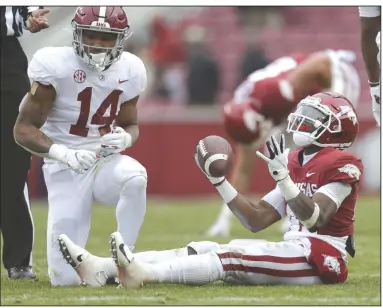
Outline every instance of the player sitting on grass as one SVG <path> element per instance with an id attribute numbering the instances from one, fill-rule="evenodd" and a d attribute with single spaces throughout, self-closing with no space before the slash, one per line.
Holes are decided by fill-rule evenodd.
<path id="1" fill-rule="evenodd" d="M 355 253 L 353 242 L 355 208 L 363 166 L 361 160 L 343 150 L 351 146 L 358 132 L 358 121 L 352 104 L 344 97 L 335 93 L 321 93 L 304 98 L 299 104 L 296 111 L 289 116 L 287 132 L 293 132 L 295 141 L 299 140 L 301 148 L 289 154 L 289 149 L 285 149 L 284 136 L 278 141 L 274 136 L 266 143 L 270 157 L 257 153 L 268 165 L 270 173 L 276 182 L 276 188 L 256 203 L 238 193 L 224 177 L 205 176 L 214 185 L 225 202 L 245 227 L 253 232 L 257 232 L 270 226 L 286 215 L 289 220 L 289 229 L 281 242 L 271 242 L 263 240 L 235 240 L 226 245 L 210 242 L 193 242 L 183 248 L 173 250 L 132 253 L 118 232 L 111 234 L 111 244 L 112 258 L 104 258 L 96 257 L 74 243 L 65 234 L 59 237 L 60 247 L 64 257 L 75 269 L 83 281 L 90 285 L 100 285 L 97 281 L 98 276 L 118 277 L 120 284 L 125 287 L 133 288 L 148 284 L 167 283 L 201 285 L 220 280 L 231 283 L 255 285 L 264 284 L 312 284 L 345 282 L 348 274 L 346 256 L 346 251 L 353 257 Z M 206 173 L 199 163 L 200 144 L 197 145 L 196 162 L 200 169 Z"/>

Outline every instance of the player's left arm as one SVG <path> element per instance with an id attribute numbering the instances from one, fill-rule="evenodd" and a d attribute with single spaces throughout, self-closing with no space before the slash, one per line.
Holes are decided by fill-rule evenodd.
<path id="1" fill-rule="evenodd" d="M 356 165 L 360 164 L 353 158 L 340 159 L 334 163 L 333 168 L 328 171 L 328 176 L 329 182 L 340 182 L 335 186 L 328 186 L 317 191 L 312 198 L 305 195 L 301 192 L 289 176 L 288 163 L 288 157 L 289 149 L 285 149 L 285 142 L 283 134 L 279 143 L 274 136 L 266 144 L 271 157 L 267 157 L 257 151 L 257 155 L 268 163 L 269 171 L 271 175 L 277 183 L 277 184 L 294 215 L 302 222 L 310 232 L 315 232 L 329 222 L 343 201 L 351 192 L 351 185 L 358 181 L 362 172 L 361 167 Z"/>
<path id="2" fill-rule="evenodd" d="M 121 104 L 120 109 L 114 121 L 112 132 L 102 136 L 101 139 L 101 146 L 103 149 L 104 155 L 107 155 L 115 153 L 119 153 L 132 146 L 137 140 L 139 136 L 139 132 L 137 110 L 137 106 L 140 96 L 146 88 L 147 84 L 147 79 L 145 66 L 139 58 L 135 58 L 134 66 L 131 70 L 135 72 L 135 75 L 126 84 L 126 91 L 125 102 Z"/>
<path id="3" fill-rule="evenodd" d="M 311 198 L 305 195 L 300 191 L 297 196 L 287 200 L 288 205 L 296 217 L 307 227 L 310 232 L 315 232 L 327 224 L 335 214 L 345 198 L 349 196 L 352 190 L 352 186 L 350 184 L 339 182 L 334 182 L 321 187 Z M 292 186 L 292 190 L 290 187 L 291 192 L 295 189 Z M 290 179 L 291 183 L 295 185 Z"/>
<path id="4" fill-rule="evenodd" d="M 140 96 L 137 96 L 132 99 L 126 102 L 121 105 L 120 110 L 115 120 L 115 125 L 124 129 L 126 133 L 128 133 L 131 137 L 131 141 L 130 145 L 133 145 L 137 140 L 139 136 L 139 132 L 137 112 L 137 104 Z"/>

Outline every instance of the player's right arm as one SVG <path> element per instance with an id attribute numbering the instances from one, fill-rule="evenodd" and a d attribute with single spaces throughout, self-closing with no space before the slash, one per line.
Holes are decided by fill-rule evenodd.
<path id="1" fill-rule="evenodd" d="M 29 151 L 37 155 L 44 157 L 48 157 L 49 149 L 53 145 L 53 141 L 45 134 L 40 129 L 44 124 L 51 109 L 56 95 L 55 89 L 50 85 L 45 86 L 36 81 L 34 81 L 30 92 L 26 94 L 21 104 L 21 108 L 14 127 L 14 136 L 17 143 Z"/>
<path id="2" fill-rule="evenodd" d="M 90 151 L 69 149 L 64 145 L 55 143 L 43 132 L 40 129 L 45 123 L 55 101 L 58 92 L 57 73 L 54 66 L 51 62 L 55 55 L 51 48 L 44 48 L 37 51 L 28 67 L 28 74 L 33 82 L 30 92 L 25 96 L 21 104 L 19 114 L 14 127 L 14 137 L 16 142 L 28 151 L 41 157 L 50 158 L 66 164 L 76 172 L 83 173 L 92 166 L 97 159 L 96 154 Z"/>
<path id="3" fill-rule="evenodd" d="M 237 192 L 233 186 L 226 180 L 222 184 L 215 187 L 227 205 L 233 213 L 240 221 L 243 226 L 253 232 L 258 232 L 270 226 L 281 219 L 285 214 L 285 206 L 283 197 L 278 188 L 275 189 L 269 193 L 261 200 L 253 202 L 243 195 Z M 228 196 L 235 196 L 230 202 Z"/>

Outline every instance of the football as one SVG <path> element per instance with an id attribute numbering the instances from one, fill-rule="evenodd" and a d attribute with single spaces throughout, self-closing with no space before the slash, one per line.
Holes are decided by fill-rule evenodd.
<path id="1" fill-rule="evenodd" d="M 212 135 L 205 138 L 199 141 L 197 148 L 197 155 L 198 163 L 200 167 L 204 172 L 210 176 L 214 177 L 218 177 L 225 176 L 229 173 L 232 167 L 233 161 L 233 153 L 232 148 L 228 141 L 221 137 Z"/>

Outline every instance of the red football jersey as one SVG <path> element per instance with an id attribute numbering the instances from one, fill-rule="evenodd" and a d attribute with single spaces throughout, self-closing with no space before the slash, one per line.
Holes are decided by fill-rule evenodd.
<path id="1" fill-rule="evenodd" d="M 236 89 L 234 96 L 234 102 L 239 103 L 250 101 L 254 103 L 255 107 L 259 113 L 272 120 L 275 125 L 280 124 L 296 106 L 298 101 L 291 102 L 283 96 L 280 90 L 279 82 L 283 79 L 301 63 L 308 58 L 311 54 L 304 54 L 298 53 L 283 57 L 282 57 L 274 61 L 262 69 L 256 71 L 249 75 L 245 81 Z M 315 94 L 323 89 L 312 89 L 308 95 Z"/>
<path id="2" fill-rule="evenodd" d="M 310 197 L 321 187 L 332 182 L 339 182 L 352 185 L 352 190 L 350 194 L 342 203 L 333 217 L 328 224 L 319 230 L 316 234 L 319 235 L 334 237 L 345 237 L 354 234 L 355 207 L 359 189 L 359 180 L 363 173 L 363 166 L 362 161 L 351 153 L 328 147 L 318 152 L 312 159 L 302 166 L 300 161 L 303 159 L 303 150 L 298 150 L 291 153 L 289 159 L 289 164 L 290 176 L 293 181 L 304 194 Z M 301 226 L 301 229 L 305 227 Z"/>

